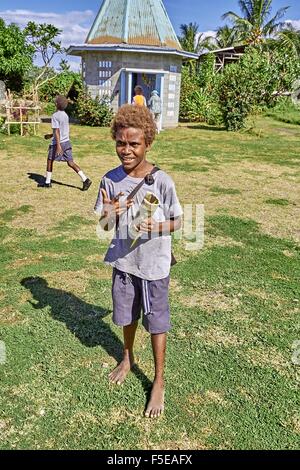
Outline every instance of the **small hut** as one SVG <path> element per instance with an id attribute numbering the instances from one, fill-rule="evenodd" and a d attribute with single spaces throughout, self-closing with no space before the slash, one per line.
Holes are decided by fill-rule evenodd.
<path id="1" fill-rule="evenodd" d="M 239 45 L 226 48 L 209 51 L 202 53 L 199 58 L 200 66 L 204 58 L 209 54 L 215 54 L 215 68 L 216 72 L 222 72 L 225 66 L 230 64 L 241 59 L 245 52 L 247 45 Z"/>
<path id="2" fill-rule="evenodd" d="M 113 110 L 116 111 L 121 105 L 132 102 L 134 88 L 137 84 L 142 87 L 147 102 L 153 90 L 157 90 L 162 100 L 162 127 L 176 127 L 178 124 L 182 61 L 188 59 L 198 59 L 198 55 L 183 51 L 164 6 L 162 0 L 104 0 L 84 45 L 71 45 L 66 52 L 70 55 L 81 56 L 82 60 L 82 74 L 88 92 L 94 97 L 106 98 L 110 100 Z"/>

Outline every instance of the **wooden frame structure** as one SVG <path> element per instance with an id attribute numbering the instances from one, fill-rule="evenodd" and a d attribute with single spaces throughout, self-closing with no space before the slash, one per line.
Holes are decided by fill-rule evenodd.
<path id="1" fill-rule="evenodd" d="M 20 134 L 22 137 L 27 126 L 32 125 L 34 130 L 34 135 L 36 135 L 36 128 L 40 123 L 40 107 L 37 102 L 19 99 L 13 99 L 9 92 L 4 106 L 6 110 L 6 117 L 5 126 L 7 126 L 8 136 L 11 132 L 11 125 L 20 125 Z"/>
<path id="2" fill-rule="evenodd" d="M 227 64 L 232 63 L 239 60 L 244 54 L 246 47 L 244 44 L 239 46 L 229 47 L 224 49 L 214 50 L 200 54 L 200 65 L 201 63 L 201 58 L 205 57 L 208 54 L 215 54 L 215 68 L 216 72 L 221 72 Z"/>

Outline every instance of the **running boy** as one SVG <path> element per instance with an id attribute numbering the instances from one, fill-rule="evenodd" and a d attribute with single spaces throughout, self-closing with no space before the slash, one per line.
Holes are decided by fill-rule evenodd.
<path id="1" fill-rule="evenodd" d="M 69 118 L 65 110 L 68 104 L 68 101 L 66 97 L 60 95 L 55 98 L 56 112 L 52 115 L 51 122 L 53 133 L 51 134 L 46 134 L 44 139 L 48 139 L 52 138 L 52 142 L 49 148 L 47 162 L 46 178 L 44 183 L 38 187 L 51 188 L 52 186 L 51 181 L 53 169 L 53 161 L 67 162 L 68 166 L 74 170 L 80 177 L 83 183 L 82 191 L 86 191 L 91 186 L 92 182 L 83 172 L 77 164 L 73 160 L 71 143 L 69 137 Z"/>
<path id="2" fill-rule="evenodd" d="M 176 193 L 173 181 L 165 172 L 156 169 L 145 157 L 156 136 L 156 126 L 149 110 L 144 107 L 125 105 L 119 109 L 112 124 L 112 135 L 116 143 L 116 152 L 121 162 L 120 166 L 108 172 L 102 179 L 94 211 L 100 214 L 100 224 L 105 231 L 115 229 L 113 240 L 105 257 L 105 262 L 113 266 L 113 320 L 116 325 L 123 327 L 124 345 L 123 359 L 109 376 L 111 382 L 121 385 L 134 364 L 133 346 L 139 318 L 143 309 L 142 324 L 150 334 L 154 359 L 155 375 L 150 399 L 145 412 L 146 417 L 157 418 L 162 414 L 164 407 L 164 370 L 167 332 L 171 329 L 168 299 L 169 278 L 171 259 L 171 233 L 180 228 L 182 211 Z M 145 196 L 150 192 L 159 200 L 159 205 L 153 217 L 145 219 L 135 226 L 141 236 L 133 243 L 129 228 L 134 221 Z M 144 181 L 132 199 L 131 192 Z"/>

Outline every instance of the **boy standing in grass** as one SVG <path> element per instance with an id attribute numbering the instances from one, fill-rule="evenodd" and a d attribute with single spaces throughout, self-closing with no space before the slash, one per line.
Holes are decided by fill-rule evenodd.
<path id="1" fill-rule="evenodd" d="M 176 194 L 174 182 L 165 172 L 158 170 L 154 173 L 155 167 L 145 158 L 155 138 L 156 127 L 150 112 L 146 107 L 124 105 L 118 112 L 112 124 L 112 135 L 116 143 L 116 152 L 121 162 L 120 166 L 108 172 L 102 179 L 95 207 L 95 211 L 101 215 L 100 224 L 105 231 L 115 229 L 114 237 L 105 258 L 105 262 L 113 266 L 113 285 L 112 289 L 113 305 L 113 320 L 116 325 L 123 327 L 124 345 L 123 359 L 109 376 L 111 382 L 121 385 L 134 364 L 133 346 L 139 318 L 143 309 L 142 324 L 150 334 L 154 359 L 155 375 L 150 399 L 145 412 L 146 417 L 157 418 L 162 414 L 164 407 L 164 370 L 167 332 L 171 329 L 168 299 L 169 278 L 171 261 L 171 233 L 180 228 L 182 211 Z M 132 224 L 147 193 L 151 192 L 159 201 L 159 206 L 152 218 L 146 218 L 135 226 L 140 235 L 135 244 L 129 234 Z M 132 198 L 131 193 L 142 182 L 144 183 Z"/>
<path id="2" fill-rule="evenodd" d="M 53 169 L 53 161 L 67 162 L 68 166 L 74 170 L 79 176 L 83 182 L 83 186 L 82 190 L 85 191 L 91 186 L 92 182 L 83 172 L 77 164 L 73 161 L 72 148 L 69 136 L 69 118 L 65 110 L 68 105 L 68 101 L 66 97 L 60 95 L 56 97 L 55 103 L 56 107 L 56 112 L 52 115 L 51 122 L 53 133 L 44 135 L 46 140 L 52 138 L 52 142 L 49 148 L 47 162 L 46 178 L 44 183 L 37 186 L 47 188 L 51 188 L 52 186 L 51 181 Z"/>

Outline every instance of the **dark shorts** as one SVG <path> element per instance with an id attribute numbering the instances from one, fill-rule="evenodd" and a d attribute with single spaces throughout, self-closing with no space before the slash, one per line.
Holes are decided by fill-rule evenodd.
<path id="1" fill-rule="evenodd" d="M 140 319 L 141 313 L 143 310 L 142 320 L 142 324 L 149 333 L 154 334 L 159 334 L 168 332 L 171 328 L 170 319 L 170 312 L 168 298 L 169 281 L 170 277 L 164 279 L 153 281 L 145 281 L 140 278 L 130 274 L 122 272 L 114 268 L 113 273 L 112 298 L 113 298 L 113 322 L 119 326 L 128 326 Z"/>
<path id="2" fill-rule="evenodd" d="M 63 162 L 73 161 L 72 150 L 71 141 L 66 141 L 68 142 L 61 143 L 61 146 L 63 151 L 63 155 L 57 156 L 56 153 L 57 146 L 56 145 L 51 145 L 49 146 L 48 155 L 48 160 Z"/>

